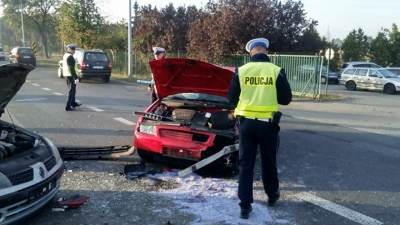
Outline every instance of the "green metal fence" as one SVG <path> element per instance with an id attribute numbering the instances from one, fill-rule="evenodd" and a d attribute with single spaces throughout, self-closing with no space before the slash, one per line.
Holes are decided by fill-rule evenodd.
<path id="1" fill-rule="evenodd" d="M 294 95 L 311 97 L 317 99 L 319 98 L 321 91 L 321 76 L 320 72 L 323 64 L 323 58 L 319 56 L 307 55 L 280 55 L 274 54 L 270 56 L 271 62 L 279 66 L 285 70 Z M 150 70 L 148 62 L 153 56 L 150 54 L 146 55 L 134 54 L 132 58 L 132 70 L 134 78 L 141 79 L 150 79 Z M 113 71 L 120 73 L 127 74 L 127 54 L 123 51 L 118 53 L 113 53 Z M 234 66 L 239 67 L 250 61 L 250 57 L 247 55 L 229 55 L 223 57 L 221 62 L 219 64 L 226 66 Z M 172 54 L 168 52 L 168 57 L 185 57 L 185 54 L 179 53 Z"/>
<path id="2" fill-rule="evenodd" d="M 321 74 L 318 72 L 321 71 L 321 67 L 323 62 L 323 58 L 319 56 L 305 55 L 278 55 L 274 54 L 269 56 L 272 63 L 277 65 L 284 69 L 287 75 L 287 78 L 291 86 L 293 93 L 298 96 L 305 96 L 312 97 L 318 99 L 320 95 L 321 91 Z M 226 65 L 241 66 L 250 61 L 250 57 L 246 55 L 233 55 L 231 56 L 225 56 L 223 60 L 223 64 Z"/>

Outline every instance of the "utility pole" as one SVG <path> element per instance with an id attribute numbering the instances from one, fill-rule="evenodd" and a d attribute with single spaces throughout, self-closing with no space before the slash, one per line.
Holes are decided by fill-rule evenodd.
<path id="1" fill-rule="evenodd" d="M 130 78 L 132 75 L 132 57 L 131 59 L 132 53 L 132 48 L 131 44 L 132 40 L 132 26 L 131 22 L 132 18 L 132 0 L 129 0 L 129 8 L 128 25 L 128 77 Z"/>
<path id="2" fill-rule="evenodd" d="M 22 40 L 22 46 L 25 47 L 25 41 L 24 26 L 23 11 L 23 7 L 22 0 L 20 0 L 20 8 L 21 20 L 21 24 Z"/>

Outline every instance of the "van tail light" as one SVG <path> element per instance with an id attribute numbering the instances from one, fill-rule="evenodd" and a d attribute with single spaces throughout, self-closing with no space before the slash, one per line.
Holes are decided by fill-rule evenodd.
<path id="1" fill-rule="evenodd" d="M 89 68 L 90 65 L 83 61 L 81 65 L 80 64 L 80 69 L 83 70 Z"/>
<path id="2" fill-rule="evenodd" d="M 16 58 L 19 59 L 23 57 L 19 54 L 16 54 Z"/>
<path id="3" fill-rule="evenodd" d="M 108 65 L 108 68 L 111 69 L 112 69 L 112 65 L 111 61 Z"/>

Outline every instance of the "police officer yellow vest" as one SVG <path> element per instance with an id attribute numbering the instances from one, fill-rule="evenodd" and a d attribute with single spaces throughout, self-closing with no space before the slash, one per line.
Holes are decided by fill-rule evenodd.
<path id="1" fill-rule="evenodd" d="M 263 62 L 250 62 L 239 68 L 239 76 L 241 92 L 238 104 L 235 110 L 235 116 L 242 116 L 246 118 L 256 119 L 268 119 L 273 117 L 273 113 L 278 111 L 278 107 L 276 87 L 276 81 L 281 69 L 281 68 L 271 63 Z"/>

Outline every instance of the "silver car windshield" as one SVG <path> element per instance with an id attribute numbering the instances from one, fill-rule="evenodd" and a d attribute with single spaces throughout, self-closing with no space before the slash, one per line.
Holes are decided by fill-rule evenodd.
<path id="1" fill-rule="evenodd" d="M 379 70 L 380 73 L 386 78 L 398 78 L 398 76 L 397 76 L 388 70 L 384 69 L 383 70 Z"/>

